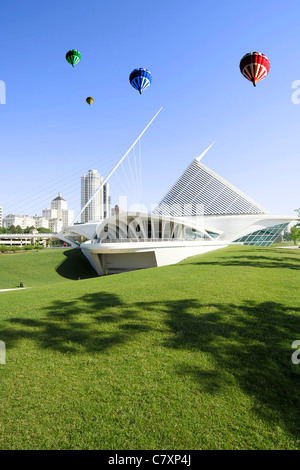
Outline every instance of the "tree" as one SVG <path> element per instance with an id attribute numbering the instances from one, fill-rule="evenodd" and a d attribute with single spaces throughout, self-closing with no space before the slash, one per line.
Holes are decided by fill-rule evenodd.
<path id="1" fill-rule="evenodd" d="M 290 237 L 291 240 L 294 241 L 295 246 L 300 238 L 300 231 L 297 226 L 298 224 L 291 228 Z"/>
<path id="2" fill-rule="evenodd" d="M 30 233 L 30 231 L 35 229 L 35 226 L 29 226 L 31 227 L 27 226 L 24 230 L 24 233 Z"/>
<path id="3" fill-rule="evenodd" d="M 51 233 L 51 230 L 48 228 L 40 227 L 36 229 L 38 230 L 37 231 L 40 233 Z"/>

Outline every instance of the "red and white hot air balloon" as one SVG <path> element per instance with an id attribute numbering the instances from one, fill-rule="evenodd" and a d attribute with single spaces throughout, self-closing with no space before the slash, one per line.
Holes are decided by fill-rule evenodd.
<path id="1" fill-rule="evenodd" d="M 244 55 L 240 62 L 240 70 L 244 77 L 253 83 L 253 86 L 256 86 L 256 83 L 262 80 L 269 73 L 270 67 L 270 63 L 268 58 L 264 54 L 257 52 L 251 52 Z"/>

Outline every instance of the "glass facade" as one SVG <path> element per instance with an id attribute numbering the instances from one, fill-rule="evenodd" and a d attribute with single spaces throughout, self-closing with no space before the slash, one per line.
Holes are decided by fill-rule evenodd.
<path id="1" fill-rule="evenodd" d="M 185 240 L 209 240 L 209 238 L 203 233 L 191 228 L 187 227 L 186 226 L 184 236 Z"/>
<path id="2" fill-rule="evenodd" d="M 207 233 L 213 238 L 217 238 L 221 235 L 217 233 L 216 233 L 206 230 Z"/>
<path id="3" fill-rule="evenodd" d="M 234 242 L 241 242 L 245 245 L 268 246 L 269 246 L 275 241 L 278 236 L 286 227 L 289 223 L 285 223 L 266 228 L 246 235 L 238 239 L 234 240 Z"/>

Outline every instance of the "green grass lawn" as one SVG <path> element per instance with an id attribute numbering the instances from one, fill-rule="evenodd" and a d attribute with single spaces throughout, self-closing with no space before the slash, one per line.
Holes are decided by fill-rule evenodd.
<path id="1" fill-rule="evenodd" d="M 22 281 L 30 289 L 0 293 L 0 339 L 7 344 L 7 364 L 0 366 L 0 449 L 300 449 L 300 365 L 293 365 L 291 343 L 300 338 L 300 249 L 286 250 L 278 248 L 231 246 L 224 249 L 191 258 L 177 265 L 97 278 L 79 250 L 52 250 L 35 253 L 0 255 L 0 289 L 15 287 Z"/>
<path id="2" fill-rule="evenodd" d="M 64 278 L 69 279 L 78 280 L 78 276 L 82 279 L 96 277 L 95 272 L 80 250 L 47 249 L 39 252 L 19 252 L 11 254 L 0 254 L 0 289 L 17 288 L 22 280 L 24 287 L 35 286 L 42 284 L 54 283 L 58 282 L 61 283 Z"/>

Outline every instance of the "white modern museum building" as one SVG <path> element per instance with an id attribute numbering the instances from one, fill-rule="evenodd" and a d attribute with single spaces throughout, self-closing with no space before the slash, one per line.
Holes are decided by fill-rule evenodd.
<path id="1" fill-rule="evenodd" d="M 59 235 L 61 239 L 79 247 L 99 275 L 174 264 L 188 257 L 224 247 L 232 243 L 239 243 L 248 245 L 269 246 L 294 218 L 283 216 L 272 215 L 263 207 L 206 166 L 200 161 L 210 147 L 199 157 L 194 159 L 188 167 L 167 193 L 152 213 L 127 212 L 117 213 L 113 216 L 97 221 L 80 224 L 74 224 L 64 228 Z M 80 243 L 76 242 L 79 236 L 85 237 L 86 241 Z"/>

